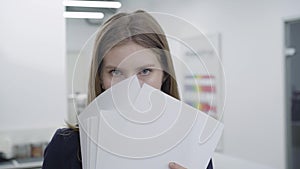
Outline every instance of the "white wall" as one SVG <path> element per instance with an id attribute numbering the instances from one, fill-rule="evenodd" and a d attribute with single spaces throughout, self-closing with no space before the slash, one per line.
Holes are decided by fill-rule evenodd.
<path id="1" fill-rule="evenodd" d="M 124 4 L 123 9 L 127 11 L 141 8 L 149 11 L 164 12 L 179 16 L 186 19 L 203 31 L 208 33 L 219 32 L 222 34 L 222 56 L 226 73 L 227 87 L 226 85 L 227 93 L 226 110 L 224 116 L 225 129 L 224 134 L 224 153 L 280 169 L 285 168 L 285 123 L 284 100 L 284 76 L 283 39 L 284 41 L 283 19 L 287 17 L 296 16 L 300 16 L 300 2 L 295 0 L 266 0 L 262 1 L 258 0 L 247 1 L 229 0 L 201 1 L 193 0 L 184 2 L 177 0 L 172 0 L 160 1 L 142 2 L 132 1 Z"/>
<path id="2" fill-rule="evenodd" d="M 68 81 L 67 88 L 69 94 L 76 92 L 87 93 L 87 86 L 88 82 L 92 51 L 94 41 L 95 33 L 99 27 L 99 25 L 90 25 L 83 19 L 66 19 L 66 40 L 67 62 L 67 83 Z M 73 91 L 71 90 L 73 86 Z"/>
<path id="3" fill-rule="evenodd" d="M 65 57 L 65 30 L 63 14 L 64 9 L 61 0 L 44 1 L 34 0 L 19 1 L 13 0 L 0 2 L 0 35 L 1 39 L 0 44 L 0 75 L 1 79 L 0 92 L 0 131 L 39 128 L 56 128 L 63 125 L 66 114 L 67 101 L 66 94 Z"/>

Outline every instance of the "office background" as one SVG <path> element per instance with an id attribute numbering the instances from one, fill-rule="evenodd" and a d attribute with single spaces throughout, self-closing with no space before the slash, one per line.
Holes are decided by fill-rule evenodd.
<path id="1" fill-rule="evenodd" d="M 177 0 L 173 1 L 169 0 L 163 1 L 154 0 L 150 1 L 135 1 L 122 1 L 122 7 L 119 11 L 131 11 L 135 9 L 144 9 L 150 11 L 169 13 L 186 19 L 205 33 L 220 33 L 222 37 L 221 55 L 226 75 L 226 86 L 227 94 L 226 107 L 223 119 L 225 126 L 223 138 L 222 153 L 232 157 L 256 163 L 266 167 L 280 169 L 286 168 L 290 165 L 288 155 L 290 151 L 290 135 L 287 131 L 289 125 L 286 107 L 285 37 L 285 21 L 300 19 L 300 0 L 264 0 L 242 1 L 234 0 L 224 1 L 218 0 L 212 1 L 200 0 L 181 1 Z M 1 79 L 0 96 L 1 101 L 0 124 L 0 133 L 3 145 L 26 142 L 45 141 L 49 140 L 55 129 L 65 125 L 64 119 L 67 119 L 68 102 L 67 59 L 66 55 L 67 51 L 68 24 L 74 24 L 75 29 L 80 29 L 81 21 L 68 22 L 63 17 L 64 7 L 61 0 L 43 1 L 34 0 L 22 1 L 11 0 L 0 2 L 0 19 L 1 23 L 0 30 L 0 75 Z M 70 48 L 80 48 L 84 43 L 84 38 L 89 36 L 91 31 L 83 31 L 79 34 L 74 35 L 79 42 Z M 81 28 L 92 30 L 96 28 Z"/>

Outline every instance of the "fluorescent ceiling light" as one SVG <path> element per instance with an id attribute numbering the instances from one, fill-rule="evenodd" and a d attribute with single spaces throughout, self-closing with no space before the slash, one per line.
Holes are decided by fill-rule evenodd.
<path id="1" fill-rule="evenodd" d="M 100 12 L 64 12 L 64 17 L 67 18 L 78 18 L 93 19 L 102 19 L 104 16 L 104 14 Z"/>
<path id="2" fill-rule="evenodd" d="M 104 8 L 119 8 L 121 7 L 121 3 L 120 2 L 106 1 L 85 1 L 69 0 L 65 0 L 63 3 L 64 6 L 81 7 L 87 7 Z"/>

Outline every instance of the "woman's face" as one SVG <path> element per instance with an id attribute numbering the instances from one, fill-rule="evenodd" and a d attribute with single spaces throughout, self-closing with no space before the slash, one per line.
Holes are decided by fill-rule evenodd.
<path id="1" fill-rule="evenodd" d="M 162 84 L 163 78 L 163 72 L 159 61 L 157 56 L 149 49 L 143 47 L 133 42 L 128 42 L 123 45 L 117 46 L 110 50 L 103 60 L 103 65 L 101 75 L 102 86 L 101 87 L 105 90 L 109 88 L 113 85 L 129 77 L 135 75 L 138 77 L 140 84 L 146 83 L 151 86 L 155 88 L 160 90 Z"/>

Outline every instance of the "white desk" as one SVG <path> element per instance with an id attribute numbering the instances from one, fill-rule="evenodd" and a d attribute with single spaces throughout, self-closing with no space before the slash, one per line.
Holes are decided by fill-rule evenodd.
<path id="1" fill-rule="evenodd" d="M 219 153 L 215 153 L 213 157 L 213 163 L 214 169 L 274 169 L 274 168 L 260 164 L 253 162 L 226 155 Z M 25 161 L 21 162 L 22 161 L 18 162 L 17 160 L 13 160 L 8 163 L 0 165 L 0 169 L 23 169 L 28 168 L 26 169 L 32 168 L 30 169 L 37 168 L 41 168 L 42 164 L 42 158 L 41 160 L 37 161 L 39 160 L 28 162 Z"/>
<path id="2" fill-rule="evenodd" d="M 214 169 L 276 169 L 274 168 L 260 164 L 250 161 L 245 160 L 230 156 L 219 153 L 214 153 L 213 160 Z"/>

